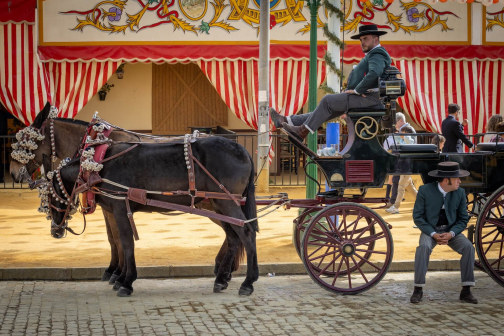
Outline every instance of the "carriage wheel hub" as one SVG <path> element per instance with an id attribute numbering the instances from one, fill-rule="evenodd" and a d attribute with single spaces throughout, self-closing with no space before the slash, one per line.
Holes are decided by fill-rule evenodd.
<path id="1" fill-rule="evenodd" d="M 348 257 L 352 256 L 355 252 L 355 248 L 352 244 L 348 243 L 342 246 L 342 254 L 347 257 Z"/>

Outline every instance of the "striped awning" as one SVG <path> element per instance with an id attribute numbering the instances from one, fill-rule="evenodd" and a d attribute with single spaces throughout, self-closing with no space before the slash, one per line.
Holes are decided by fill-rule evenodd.
<path id="1" fill-rule="evenodd" d="M 468 120 L 468 125 L 466 129 L 466 134 L 486 133 L 486 125 L 488 120 L 492 115 L 504 113 L 504 84 L 502 80 L 504 73 L 504 59 L 496 59 L 494 60 L 401 60 L 393 62 L 401 71 L 407 85 L 407 91 L 405 96 L 399 99 L 399 103 L 405 111 L 416 123 L 427 131 L 441 133 L 441 123 L 447 116 L 447 106 L 451 103 L 457 103 L 461 108 L 462 118 Z"/>
<path id="2" fill-rule="evenodd" d="M 31 124 L 35 118 L 37 113 L 42 110 L 49 98 L 49 94 L 46 89 L 47 83 L 43 67 L 38 57 L 35 35 L 35 25 L 26 23 L 8 23 L 4 24 L 0 24 L 0 37 L 1 41 L 0 60 L 0 102 L 14 115 L 21 121 L 27 125 Z"/>

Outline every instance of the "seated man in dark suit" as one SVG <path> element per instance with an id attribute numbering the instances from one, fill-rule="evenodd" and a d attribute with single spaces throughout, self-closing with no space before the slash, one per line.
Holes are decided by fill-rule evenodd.
<path id="1" fill-rule="evenodd" d="M 449 115 L 442 123 L 442 134 L 446 139 L 445 145 L 442 149 L 442 153 L 453 152 L 463 152 L 462 141 L 470 148 L 474 146 L 472 142 L 467 138 L 463 131 L 464 126 L 467 124 L 467 119 L 461 124 L 457 119 L 460 113 L 460 107 L 456 104 L 448 104 L 448 111 Z"/>
<path id="2" fill-rule="evenodd" d="M 474 270 L 475 253 L 473 245 L 462 233 L 467 226 L 469 220 L 466 203 L 465 189 L 459 188 L 460 178 L 468 176 L 469 172 L 459 169 L 458 162 L 443 162 L 438 164 L 437 170 L 429 172 L 430 176 L 437 177 L 440 181 L 420 186 L 413 212 L 414 223 L 421 231 L 419 245 L 416 250 L 415 261 L 414 292 L 410 299 L 411 303 L 419 303 L 423 295 L 423 290 L 431 252 L 436 245 L 447 245 L 462 256 L 460 261 L 462 290 L 460 294 L 460 301 L 475 304 L 479 302 L 471 294 L 470 287 L 475 285 Z"/>

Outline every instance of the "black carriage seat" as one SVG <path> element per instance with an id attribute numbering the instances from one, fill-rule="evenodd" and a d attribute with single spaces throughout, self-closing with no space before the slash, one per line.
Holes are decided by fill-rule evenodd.
<path id="1" fill-rule="evenodd" d="M 362 108 L 352 108 L 348 109 L 348 113 L 355 112 L 386 112 L 387 110 L 383 104 L 379 104 L 374 106 Z"/>
<path id="2" fill-rule="evenodd" d="M 390 146 L 390 148 L 393 152 L 404 153 L 437 153 L 438 149 L 437 145 L 431 144 L 399 144 L 394 146 Z"/>
<path id="3" fill-rule="evenodd" d="M 476 152 L 481 152 L 485 151 L 492 152 L 496 152 L 504 151 L 504 142 L 497 142 L 499 143 L 493 142 L 484 142 L 476 145 Z"/>

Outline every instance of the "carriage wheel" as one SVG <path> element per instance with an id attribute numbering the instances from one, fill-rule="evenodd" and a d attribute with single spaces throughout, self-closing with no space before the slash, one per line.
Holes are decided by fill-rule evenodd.
<path id="1" fill-rule="evenodd" d="M 301 241 L 303 237 L 305 230 L 308 225 L 313 217 L 323 208 L 320 207 L 307 209 L 295 220 L 295 228 L 294 237 L 296 246 L 296 250 L 301 260 L 302 260 L 301 247 Z M 311 267 L 318 272 L 322 271 L 322 274 L 328 276 L 333 276 L 337 273 L 330 269 L 325 269 L 321 268 L 322 263 L 324 262 L 325 258 L 321 258 L 312 262 L 311 263 Z M 350 268 L 350 273 L 357 269 L 357 266 L 361 267 L 365 264 L 365 260 L 370 258 L 371 252 L 366 252 L 364 255 L 362 260 L 359 259 L 357 264 Z M 373 250 L 374 246 L 374 241 L 366 246 L 367 250 Z M 347 274 L 348 270 L 346 269 L 340 271 L 339 275 Z M 372 235 L 375 233 L 373 225 L 370 229 L 370 234 Z M 355 234 L 359 234 L 363 229 L 356 229 Z M 322 222 L 325 224 L 327 222 Z"/>
<path id="2" fill-rule="evenodd" d="M 365 291 L 376 285 L 385 275 L 390 265 L 393 255 L 393 243 L 390 231 L 386 223 L 376 212 L 365 206 L 355 203 L 344 202 L 325 208 L 315 215 L 305 231 L 301 244 L 302 260 L 309 275 L 317 284 L 326 290 L 340 294 L 357 294 Z M 339 226 L 335 222 L 335 217 L 339 215 Z"/>
<path id="3" fill-rule="evenodd" d="M 504 287 L 504 185 L 489 197 L 478 218 L 475 235 L 476 249 L 480 262 L 488 274 L 498 283 Z"/>
<path id="4" fill-rule="evenodd" d="M 476 193 L 472 193 L 470 194 L 466 194 L 466 198 L 467 210 L 470 220 L 473 218 L 477 219 L 479 214 L 481 213 L 487 199 L 490 194 Z M 479 270 L 486 272 L 482 264 L 477 260 L 475 260 L 474 266 Z M 476 240 L 472 238 L 474 246 L 476 244 Z"/>
<path id="5" fill-rule="evenodd" d="M 487 194 L 476 193 L 472 193 L 472 194 L 467 194 L 466 196 L 467 210 L 470 217 L 474 216 L 477 217 L 481 212 L 487 200 L 489 195 Z M 468 196 L 472 195 L 472 199 Z"/>
<path id="6" fill-rule="evenodd" d="M 318 207 L 316 208 L 308 208 L 303 211 L 299 217 L 294 220 L 295 227 L 294 228 L 294 242 L 297 254 L 302 260 L 301 251 L 301 240 L 307 225 L 308 225 L 314 215 L 319 212 L 323 208 Z"/>

